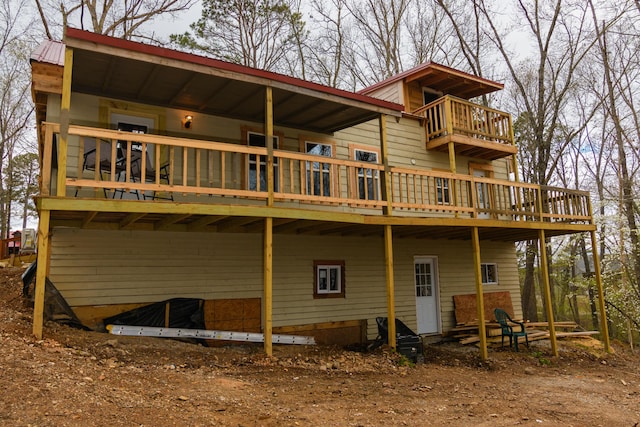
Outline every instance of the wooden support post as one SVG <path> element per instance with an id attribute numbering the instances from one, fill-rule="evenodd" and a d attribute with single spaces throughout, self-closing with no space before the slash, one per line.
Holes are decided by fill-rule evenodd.
<path id="1" fill-rule="evenodd" d="M 272 292 L 273 240 L 273 218 L 266 216 L 264 227 L 264 248 L 263 255 L 264 267 L 263 271 L 264 289 L 263 302 L 264 308 L 264 326 L 263 330 L 264 336 L 264 349 L 266 354 L 272 356 L 272 313 L 273 309 Z"/>
<path id="2" fill-rule="evenodd" d="M 36 273 L 36 279 L 34 295 L 33 332 L 38 339 L 43 339 L 44 310 L 46 279 L 48 267 L 49 239 L 50 210 L 41 210 L 38 229 L 37 246 L 37 263 L 38 267 Z"/>
<path id="3" fill-rule="evenodd" d="M 610 340 L 609 338 L 605 300 L 602 282 L 599 255 L 597 249 L 596 230 L 590 231 L 591 236 L 592 254 L 593 258 L 595 277 L 598 295 L 598 303 L 600 314 L 600 323 L 602 340 L 604 344 L 605 351 L 611 352 Z"/>
<path id="4" fill-rule="evenodd" d="M 382 200 L 386 201 L 386 205 L 383 210 L 384 214 L 388 216 L 392 216 L 392 207 L 393 203 L 392 199 L 391 178 L 391 171 L 388 160 L 388 149 L 386 125 L 386 116 L 382 113 L 379 117 L 379 123 L 380 143 L 382 160 L 384 167 L 381 179 L 382 179 Z"/>
<path id="5" fill-rule="evenodd" d="M 265 145 L 267 149 L 267 153 L 266 172 L 268 197 L 267 202 L 268 206 L 273 206 L 274 202 L 274 178 L 273 127 L 273 101 L 272 88 L 266 85 L 265 90 Z M 258 191 L 260 185 L 258 181 Z"/>
<path id="6" fill-rule="evenodd" d="M 551 295 L 549 274 L 547 262 L 546 243 L 545 231 L 541 229 L 539 232 L 540 260 L 540 269 L 542 277 L 545 303 L 547 320 L 549 328 L 551 347 L 553 355 L 558 357 L 558 352 L 554 320 Z"/>
<path id="7" fill-rule="evenodd" d="M 392 225 L 384 225 L 384 233 L 386 276 L 387 315 L 388 323 L 388 343 L 391 348 L 395 349 L 397 345 L 396 340 L 395 313 L 395 301 L 394 278 L 392 230 Z"/>
<path id="8" fill-rule="evenodd" d="M 58 161 L 57 178 L 57 188 L 56 192 L 57 196 L 65 197 L 66 193 L 67 158 L 68 150 L 68 135 L 70 115 L 71 82 L 72 78 L 73 58 L 73 50 L 70 48 L 66 48 L 65 55 L 65 60 L 63 73 L 60 119 L 60 132 L 58 144 L 57 163 Z"/>
<path id="9" fill-rule="evenodd" d="M 480 245 L 478 229 L 477 227 L 472 227 L 472 239 L 473 253 L 475 284 L 477 306 L 478 324 L 478 330 L 480 341 L 480 353 L 482 360 L 487 360 L 488 356 L 486 333 L 486 327 L 484 305 L 484 300 L 482 284 L 481 261 Z"/>

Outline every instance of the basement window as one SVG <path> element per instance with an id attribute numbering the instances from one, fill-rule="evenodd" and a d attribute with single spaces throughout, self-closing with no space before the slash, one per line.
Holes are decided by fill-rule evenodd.
<path id="1" fill-rule="evenodd" d="M 314 298 L 345 298 L 345 261 L 314 261 Z"/>
<path id="2" fill-rule="evenodd" d="M 481 267 L 482 285 L 498 285 L 498 271 L 496 263 L 481 263 Z"/>

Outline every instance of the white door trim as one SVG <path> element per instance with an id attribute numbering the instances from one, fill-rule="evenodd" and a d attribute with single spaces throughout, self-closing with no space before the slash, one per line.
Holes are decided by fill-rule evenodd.
<path id="1" fill-rule="evenodd" d="M 442 333 L 442 322 L 440 297 L 438 256 L 428 255 L 417 255 L 413 257 L 412 273 L 414 277 L 413 283 L 414 289 L 414 296 L 416 299 L 416 322 L 418 330 L 418 334 L 422 334 L 433 335 Z M 415 265 L 421 261 L 431 263 L 433 267 L 432 275 L 434 280 L 433 283 L 433 290 L 435 318 L 435 330 L 424 332 L 420 330 L 420 326 L 418 320 L 419 310 L 416 292 Z"/>

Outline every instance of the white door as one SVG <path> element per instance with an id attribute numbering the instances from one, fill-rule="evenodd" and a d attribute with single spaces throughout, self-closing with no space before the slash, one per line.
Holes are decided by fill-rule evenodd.
<path id="1" fill-rule="evenodd" d="M 440 332 L 440 317 L 439 308 L 437 264 L 435 257 L 416 257 L 414 260 L 414 270 L 417 322 L 418 334 L 427 334 Z"/>

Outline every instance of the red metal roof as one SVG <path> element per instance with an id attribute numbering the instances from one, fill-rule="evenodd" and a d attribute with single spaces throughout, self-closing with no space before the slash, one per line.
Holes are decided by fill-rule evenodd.
<path id="1" fill-rule="evenodd" d="M 65 41 L 70 41 L 74 39 L 127 50 L 190 63 L 202 65 L 223 70 L 257 77 L 291 85 L 353 100 L 400 112 L 404 110 L 403 105 L 370 97 L 364 94 L 351 92 L 268 71 L 257 69 L 184 52 L 103 35 L 73 28 L 66 28 Z"/>
<path id="2" fill-rule="evenodd" d="M 64 65 L 64 60 L 65 44 L 59 41 L 45 40 L 35 49 L 31 56 L 31 61 L 47 63 L 62 66 Z"/>
<path id="3" fill-rule="evenodd" d="M 414 80 L 418 78 L 431 70 L 446 74 L 456 78 L 460 78 L 475 82 L 480 86 L 485 86 L 489 90 L 483 91 L 487 93 L 504 88 L 504 84 L 480 77 L 440 64 L 431 61 L 417 66 L 411 69 L 395 75 L 375 84 L 361 90 L 358 93 L 366 95 L 373 92 L 378 89 L 405 79 L 410 80 Z"/>

